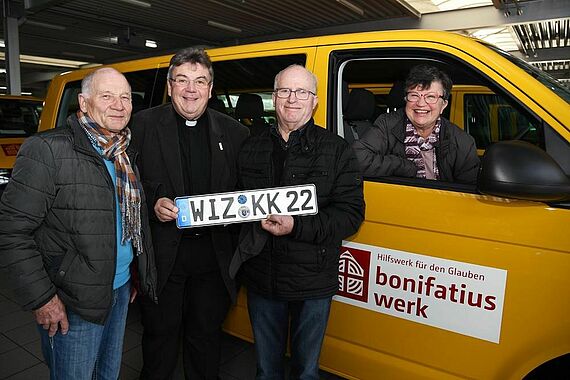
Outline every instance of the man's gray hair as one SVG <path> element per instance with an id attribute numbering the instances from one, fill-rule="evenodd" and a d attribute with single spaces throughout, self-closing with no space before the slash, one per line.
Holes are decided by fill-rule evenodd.
<path id="1" fill-rule="evenodd" d="M 274 90 L 278 89 L 277 88 L 277 84 L 279 80 L 281 75 L 286 71 L 293 68 L 300 68 L 306 71 L 310 76 L 313 83 L 313 88 L 311 89 L 306 89 L 312 91 L 316 94 L 317 86 L 317 77 L 310 71 L 303 66 L 299 64 L 293 64 L 288 66 L 282 70 L 275 76 L 274 83 Z"/>
<path id="2" fill-rule="evenodd" d="M 209 56 L 206 51 L 202 48 L 194 47 L 189 47 L 179 51 L 171 58 L 168 72 L 167 77 L 168 79 L 172 79 L 172 72 L 174 68 L 186 63 L 199 64 L 208 70 L 210 77 L 210 82 L 213 82 L 214 78 L 214 73 L 212 63 Z"/>
<path id="3" fill-rule="evenodd" d="M 99 68 L 94 70 L 84 77 L 81 83 L 81 92 L 83 96 L 88 97 L 92 95 L 92 83 L 95 76 L 101 73 L 108 72 L 114 72 L 118 73 L 122 75 L 121 72 L 111 67 L 105 67 Z"/>

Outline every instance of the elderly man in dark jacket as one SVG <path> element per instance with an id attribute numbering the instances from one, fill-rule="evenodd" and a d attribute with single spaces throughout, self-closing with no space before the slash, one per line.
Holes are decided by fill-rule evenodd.
<path id="1" fill-rule="evenodd" d="M 18 155 L 11 180 L 2 196 L 0 204 L 0 264 L 7 287 L 14 289 L 17 301 L 27 310 L 33 310 L 42 337 L 42 348 L 52 379 L 118 379 L 120 368 L 123 339 L 129 300 L 133 299 L 136 291 L 131 289 L 131 270 L 138 272 L 139 290 L 156 301 L 156 272 L 148 222 L 141 184 L 138 179 L 133 155 L 129 149 L 130 131 L 126 127 L 131 114 L 131 89 L 125 77 L 113 68 L 102 68 L 85 77 L 79 97 L 80 111 L 68 118 L 68 127 L 41 133 L 26 140 Z"/>
<path id="2" fill-rule="evenodd" d="M 448 104 L 452 83 L 448 75 L 433 66 L 419 65 L 411 69 L 406 81 L 405 108 L 392 113 L 382 114 L 374 123 L 374 128 L 369 129 L 361 138 L 352 144 L 365 177 L 399 176 L 404 177 L 414 177 L 451 182 L 474 184 L 477 178 L 479 163 L 474 139 L 464 131 L 441 116 Z"/>
<path id="3" fill-rule="evenodd" d="M 349 145 L 341 138 L 314 124 L 312 117 L 317 101 L 315 76 L 302 66 L 292 65 L 276 75 L 273 99 L 276 109 L 277 123 L 258 136 L 253 136 L 244 144 L 238 160 L 240 179 L 244 190 L 289 185 L 316 184 L 318 214 L 307 216 L 272 215 L 263 221 L 245 225 L 240 236 L 240 244 L 230 266 L 230 274 L 234 274 L 243 262 L 238 278 L 248 289 L 248 308 L 254 336 L 257 359 L 257 379 L 284 379 L 284 360 L 290 319 L 291 355 L 291 379 L 319 379 L 318 361 L 328 319 L 332 296 L 338 291 L 338 274 L 340 246 L 343 239 L 357 232 L 364 217 L 364 206 L 362 182 L 355 157 Z"/>

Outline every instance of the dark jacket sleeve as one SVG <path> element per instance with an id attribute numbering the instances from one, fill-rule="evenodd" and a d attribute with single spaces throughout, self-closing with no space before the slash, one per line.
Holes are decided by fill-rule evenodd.
<path id="1" fill-rule="evenodd" d="M 360 139 L 354 142 L 353 146 L 362 174 L 366 177 L 399 176 L 404 177 L 415 177 L 417 169 L 413 163 L 405 158 L 405 151 L 403 145 L 398 149 L 394 146 L 401 143 L 397 141 L 395 137 L 390 135 L 391 130 L 398 121 L 402 122 L 400 118 L 394 117 L 390 114 L 385 114 L 377 118 L 373 125 L 373 128 L 369 128 Z M 401 155 L 397 152 L 401 149 Z"/>
<path id="2" fill-rule="evenodd" d="M 34 232 L 40 227 L 50 208 L 56 195 L 54 179 L 56 170 L 52 152 L 47 143 L 40 137 L 35 136 L 27 139 L 22 146 L 18 155 L 11 179 L 2 195 L 0 203 L 0 268 L 3 272 L 1 278 L 6 280 L 5 286 L 14 290 L 18 302 L 24 309 L 29 310 L 37 309 L 49 301 L 56 293 L 56 289 L 49 277 L 44 267 L 42 256 L 34 240 Z"/>
<path id="3" fill-rule="evenodd" d="M 163 197 L 167 197 L 163 186 L 159 183 L 147 179 L 148 176 L 144 174 L 145 166 L 144 160 L 148 159 L 143 152 L 145 144 L 148 144 L 147 138 L 152 120 L 149 120 L 150 115 L 146 109 L 134 115 L 130 126 L 131 132 L 131 140 L 130 147 L 137 152 L 137 164 L 141 181 L 146 198 L 149 219 L 157 221 L 158 220 L 154 211 L 154 206 L 157 200 Z M 156 142 L 152 142 L 151 143 L 156 144 Z"/>
<path id="4" fill-rule="evenodd" d="M 299 240 L 319 244 L 330 242 L 335 244 L 357 232 L 364 218 L 365 205 L 363 195 L 363 182 L 354 153 L 348 144 L 343 141 L 337 156 L 335 177 L 328 203 L 323 207 L 319 206 L 318 214 L 314 215 L 295 218 L 297 224 L 294 230 L 294 237 Z"/>
<path id="5" fill-rule="evenodd" d="M 474 138 L 456 126 L 457 130 L 455 136 L 457 147 L 457 152 L 456 161 L 453 170 L 453 175 L 455 182 L 469 184 L 476 184 L 480 161 L 477 154 L 476 144 Z"/>

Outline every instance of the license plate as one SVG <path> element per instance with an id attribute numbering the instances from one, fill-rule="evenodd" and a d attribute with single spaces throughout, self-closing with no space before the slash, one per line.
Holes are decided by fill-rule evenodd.
<path id="1" fill-rule="evenodd" d="M 280 187 L 264 189 L 180 197 L 175 198 L 175 203 L 179 210 L 177 220 L 177 228 L 184 228 L 246 222 L 265 219 L 269 215 L 273 214 L 286 215 L 312 215 L 317 214 L 318 210 L 315 184 Z"/>

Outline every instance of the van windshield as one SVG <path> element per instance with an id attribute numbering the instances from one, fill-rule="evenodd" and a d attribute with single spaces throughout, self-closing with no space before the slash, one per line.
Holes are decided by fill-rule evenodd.
<path id="1" fill-rule="evenodd" d="M 42 102 L 26 99 L 19 99 L 9 98 L 7 99 L 0 99 L 0 137 L 27 137 L 37 132 L 39 123 L 40 116 L 42 109 Z"/>
<path id="2" fill-rule="evenodd" d="M 481 42 L 487 47 L 493 50 L 507 59 L 525 71 L 543 84 L 560 97 L 570 104 L 570 89 L 566 88 L 562 83 L 543 71 L 531 65 L 523 60 L 512 55 L 492 45 Z"/>

